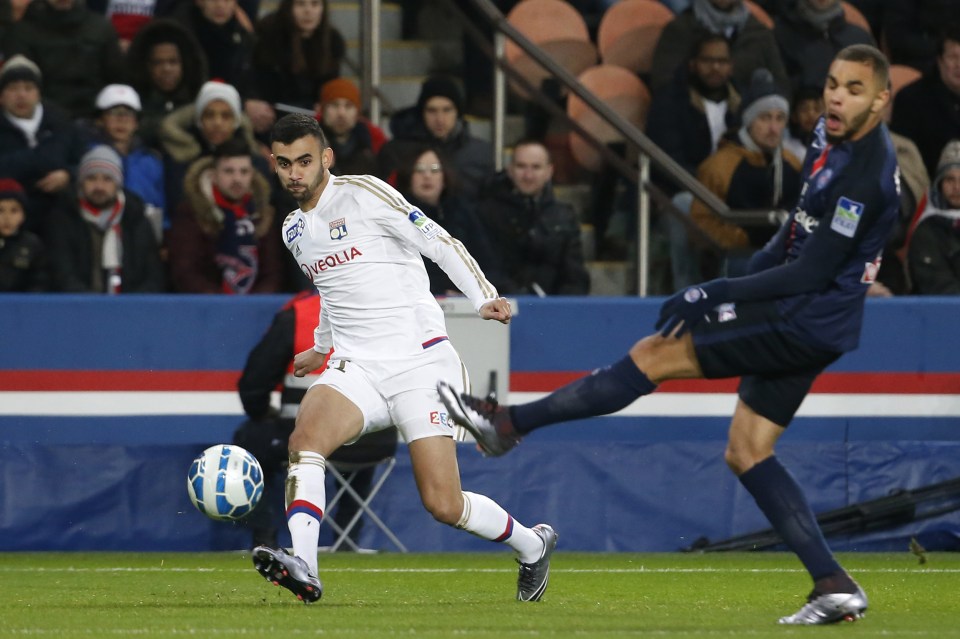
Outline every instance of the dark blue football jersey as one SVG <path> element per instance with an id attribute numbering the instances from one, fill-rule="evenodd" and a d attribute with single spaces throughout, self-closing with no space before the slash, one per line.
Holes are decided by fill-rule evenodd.
<path id="1" fill-rule="evenodd" d="M 865 294 L 878 272 L 882 252 L 899 216 L 899 171 L 894 148 L 885 125 L 881 124 L 858 140 L 831 145 L 826 141 L 824 118 L 820 118 L 803 166 L 803 185 L 798 203 L 788 219 L 764 248 L 781 265 L 796 261 L 806 252 L 818 255 L 816 260 L 802 260 L 803 270 L 788 269 L 793 277 L 807 277 L 818 283 L 814 290 L 778 297 L 778 306 L 789 330 L 814 346 L 841 352 L 852 350 L 858 345 L 863 316 Z"/>

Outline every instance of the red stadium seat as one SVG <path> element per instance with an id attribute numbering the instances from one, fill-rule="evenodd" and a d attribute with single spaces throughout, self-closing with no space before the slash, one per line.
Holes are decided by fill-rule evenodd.
<path id="1" fill-rule="evenodd" d="M 843 0 L 841 4 L 843 8 L 846 21 L 849 23 L 860 27 L 868 33 L 872 34 L 872 30 L 868 21 L 862 13 L 853 5 L 849 2 Z"/>

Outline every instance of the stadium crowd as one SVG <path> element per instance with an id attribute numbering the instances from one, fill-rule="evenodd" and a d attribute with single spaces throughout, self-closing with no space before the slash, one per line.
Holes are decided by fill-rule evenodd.
<path id="1" fill-rule="evenodd" d="M 408 200 L 460 235 L 501 294 L 587 294 L 591 288 L 578 224 L 611 217 L 611 210 L 585 212 L 585 220 L 552 188 L 566 177 L 553 169 L 565 150 L 544 139 L 544 127 L 529 124 L 524 140 L 513 140 L 524 156 L 496 175 L 491 144 L 470 132 L 469 114 L 483 114 L 488 88 L 465 51 L 462 78 L 434 75 L 423 81 L 418 100 L 393 112 L 387 132 L 364 117 L 359 88 L 344 75 L 345 39 L 331 24 L 329 0 L 284 0 L 263 12 L 256 0 L 13 0 L 0 4 L 0 291 L 277 293 L 299 291 L 311 286 L 281 245 L 280 224 L 295 205 L 270 169 L 269 128 L 287 110 L 305 109 L 316 113 L 335 153 L 334 174 L 372 174 L 398 187 Z M 902 177 L 900 225 L 888 244 L 874 295 L 960 293 L 960 39 L 959 0 L 760 0 L 661 0 L 675 14 L 656 45 L 651 72 L 640 76 L 653 93 L 647 132 L 657 144 L 733 208 L 791 209 L 799 194 L 797 174 L 814 125 L 824 106 L 819 96 L 830 59 L 845 46 L 861 42 L 881 46 L 893 64 L 916 69 L 919 79 L 897 90 L 888 116 Z M 690 223 L 663 214 L 657 232 L 668 238 L 670 260 L 662 265 L 668 292 L 720 274 L 735 274 L 768 235 L 718 219 L 698 201 L 654 175 Z M 593 30 L 616 0 L 569 0 Z M 424 0 L 405 0 L 404 37 L 417 37 L 417 17 Z M 448 294 L 450 284 L 436 273 L 430 278 L 434 295 Z M 623 230 L 611 224 L 608 238 L 595 238 L 600 258 L 608 242 Z M 844 7 L 855 7 L 867 24 L 849 21 Z M 506 13 L 520 0 L 497 0 Z M 704 251 L 704 237 L 722 250 Z M 762 22 L 753 8 L 763 12 L 773 25 Z"/>

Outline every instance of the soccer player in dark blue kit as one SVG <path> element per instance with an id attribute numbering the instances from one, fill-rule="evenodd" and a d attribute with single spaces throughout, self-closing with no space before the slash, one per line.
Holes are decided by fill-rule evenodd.
<path id="1" fill-rule="evenodd" d="M 724 460 L 810 574 L 815 584 L 806 604 L 796 613 L 779 619 L 782 624 L 821 624 L 860 618 L 867 607 L 867 595 L 833 557 L 799 484 L 774 454 L 774 448 L 819 373 L 847 351 L 857 348 L 863 315 L 865 293 L 878 271 L 881 252 L 897 219 L 899 180 L 895 151 L 880 116 L 889 99 L 888 62 L 881 52 L 868 45 L 854 45 L 839 52 L 831 65 L 824 89 L 825 111 L 803 167 L 804 184 L 795 210 L 766 246 L 752 257 L 748 276 L 713 280 L 678 292 L 663 303 L 654 334 L 637 342 L 623 359 L 559 389 L 538 401 L 508 407 L 456 392 L 442 381 L 438 387 L 452 418 L 473 434 L 487 455 L 502 455 L 534 429 L 554 423 L 616 412 L 668 379 L 741 377 Z"/>

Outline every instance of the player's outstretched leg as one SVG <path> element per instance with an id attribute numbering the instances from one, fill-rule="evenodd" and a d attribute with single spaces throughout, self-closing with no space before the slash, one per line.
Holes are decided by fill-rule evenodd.
<path id="1" fill-rule="evenodd" d="M 800 625 L 817 625 L 828 624 L 843 621 L 854 621 L 863 617 L 868 606 L 867 597 L 863 589 L 857 586 L 855 593 L 819 593 L 816 589 L 809 595 L 807 603 L 796 613 L 779 619 L 779 624 Z"/>
<path id="2" fill-rule="evenodd" d="M 557 544 L 558 536 L 552 527 L 546 524 L 537 524 L 531 529 L 543 540 L 544 548 L 541 556 L 537 561 L 530 563 L 524 563 L 518 559 L 519 567 L 517 594 L 517 601 L 539 601 L 546 590 L 549 579 L 550 560 Z"/>
<path id="3" fill-rule="evenodd" d="M 473 435 L 482 451 L 489 456 L 499 456 L 505 454 L 519 443 L 521 437 L 513 427 L 508 408 L 493 401 L 489 401 L 458 392 L 455 388 L 446 382 L 440 381 L 437 386 L 438 393 L 453 420 Z"/>
<path id="4" fill-rule="evenodd" d="M 299 599 L 305 603 L 311 603 L 319 600 L 322 596 L 322 585 L 319 579 L 310 573 L 306 562 L 298 557 L 289 554 L 283 549 L 276 550 L 265 546 L 259 546 L 252 551 L 253 563 L 258 572 L 269 581 L 290 590 Z"/>

